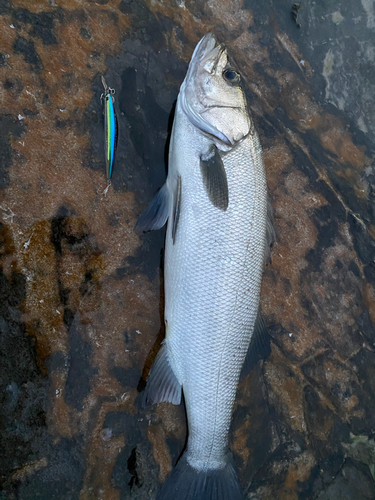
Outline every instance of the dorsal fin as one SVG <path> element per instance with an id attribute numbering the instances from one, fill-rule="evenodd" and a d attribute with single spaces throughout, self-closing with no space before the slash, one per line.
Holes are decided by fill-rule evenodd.
<path id="1" fill-rule="evenodd" d="M 253 334 L 251 338 L 250 344 L 248 350 L 242 369 L 240 376 L 240 381 L 244 378 L 257 363 L 260 359 L 266 359 L 269 355 L 271 351 L 269 334 L 265 325 L 260 306 L 259 307 L 257 317 L 255 322 Z"/>
<path id="2" fill-rule="evenodd" d="M 267 196 L 267 209 L 266 232 L 266 237 L 265 256 L 264 260 L 266 265 L 271 263 L 271 248 L 276 240 L 276 235 L 274 227 L 274 213 L 270 198 L 271 197 Z"/>

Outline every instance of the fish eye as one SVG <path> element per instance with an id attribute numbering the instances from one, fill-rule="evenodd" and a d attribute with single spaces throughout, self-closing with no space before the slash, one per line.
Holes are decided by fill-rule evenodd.
<path id="1" fill-rule="evenodd" d="M 229 83 L 234 84 L 236 84 L 240 82 L 240 74 L 238 73 L 233 69 L 229 68 L 229 69 L 224 70 L 223 75 L 224 79 Z"/>

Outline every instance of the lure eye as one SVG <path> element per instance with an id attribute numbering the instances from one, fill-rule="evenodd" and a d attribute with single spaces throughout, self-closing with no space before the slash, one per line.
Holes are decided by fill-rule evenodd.
<path id="1" fill-rule="evenodd" d="M 223 76 L 226 81 L 231 84 L 238 84 L 240 81 L 240 74 L 235 71 L 236 70 L 231 69 L 227 69 L 223 71 Z"/>

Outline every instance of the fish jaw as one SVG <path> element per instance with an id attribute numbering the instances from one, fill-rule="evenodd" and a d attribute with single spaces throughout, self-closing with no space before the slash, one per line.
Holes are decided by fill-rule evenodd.
<path id="1" fill-rule="evenodd" d="M 216 38 L 212 33 L 207 33 L 198 44 L 194 52 L 184 81 L 181 87 L 179 97 L 181 107 L 193 125 L 202 132 L 210 136 L 217 147 L 223 151 L 228 151 L 239 141 L 248 135 L 251 129 L 251 121 L 248 113 L 245 96 L 240 86 L 232 84 L 225 80 L 224 75 L 225 69 L 233 67 L 228 60 L 227 52 L 225 46 L 217 43 Z"/>

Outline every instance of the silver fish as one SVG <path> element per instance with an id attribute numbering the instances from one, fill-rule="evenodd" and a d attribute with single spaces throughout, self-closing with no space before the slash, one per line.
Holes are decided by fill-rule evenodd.
<path id="1" fill-rule="evenodd" d="M 183 389 L 187 411 L 189 435 L 186 451 L 158 494 L 158 500 L 237 500 L 242 498 L 242 492 L 228 453 L 228 435 L 236 392 L 241 372 L 251 363 L 255 337 L 264 334 L 264 325 L 259 310 L 260 287 L 264 263 L 269 257 L 270 245 L 274 239 L 271 210 L 268 205 L 265 172 L 261 146 L 248 111 L 240 75 L 228 60 L 226 47 L 217 43 L 213 34 L 209 33 L 199 42 L 194 52 L 177 100 L 169 153 L 169 173 L 165 184 L 141 216 L 136 227 L 141 230 L 159 229 L 168 221 L 165 254 L 165 341 L 155 360 L 148 379 L 144 397 L 145 404 L 167 401 L 180 404 Z"/>

